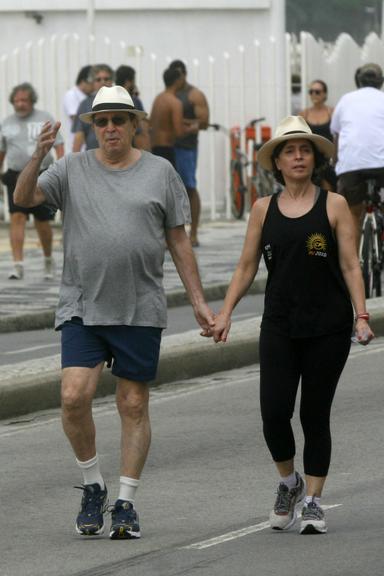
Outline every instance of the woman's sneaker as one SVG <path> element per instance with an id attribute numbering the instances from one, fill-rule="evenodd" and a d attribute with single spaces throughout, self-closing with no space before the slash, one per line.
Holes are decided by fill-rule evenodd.
<path id="1" fill-rule="evenodd" d="M 285 483 L 280 483 L 278 488 L 276 501 L 273 509 L 270 514 L 270 527 L 276 530 L 285 530 L 290 528 L 295 522 L 297 517 L 296 506 L 303 500 L 305 493 L 305 485 L 301 476 L 296 472 L 297 485 L 290 490 Z"/>
<path id="2" fill-rule="evenodd" d="M 312 498 L 312 501 L 304 505 L 302 511 L 302 516 L 300 530 L 300 534 L 322 534 L 327 532 L 327 527 L 325 519 L 325 515 L 323 509 Z"/>
<path id="3" fill-rule="evenodd" d="M 138 515 L 131 502 L 123 500 L 117 500 L 111 511 L 112 523 L 111 522 L 110 537 L 112 539 L 131 539 L 140 538 L 141 534 L 140 533 L 139 520 Z"/>
<path id="4" fill-rule="evenodd" d="M 87 485 L 75 487 L 83 490 L 83 494 L 79 513 L 77 517 L 75 529 L 77 533 L 86 536 L 101 535 L 104 531 L 104 522 L 103 515 L 107 506 L 107 488 L 102 489 L 98 483 Z"/>

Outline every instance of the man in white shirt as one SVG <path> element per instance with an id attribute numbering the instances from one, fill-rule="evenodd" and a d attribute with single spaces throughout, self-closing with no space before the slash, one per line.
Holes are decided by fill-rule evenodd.
<path id="1" fill-rule="evenodd" d="M 68 151 L 72 150 L 74 135 L 72 131 L 72 125 L 77 113 L 80 103 L 84 100 L 86 96 L 92 93 L 94 85 L 91 72 L 92 66 L 88 65 L 81 68 L 76 79 L 76 85 L 66 92 L 63 98 L 63 109 L 65 121 L 64 127 L 66 138 Z"/>
<path id="2" fill-rule="evenodd" d="M 334 140 L 336 148 L 336 173 L 338 177 L 338 192 L 346 197 L 355 221 L 357 244 L 359 244 L 361 220 L 364 212 L 364 201 L 366 197 L 366 179 L 374 176 L 384 180 L 384 94 L 381 90 L 383 82 L 383 73 L 381 67 L 373 63 L 362 65 L 356 72 L 355 78 L 358 89 L 344 95 L 336 105 L 331 122 L 331 130 L 334 135 Z"/>

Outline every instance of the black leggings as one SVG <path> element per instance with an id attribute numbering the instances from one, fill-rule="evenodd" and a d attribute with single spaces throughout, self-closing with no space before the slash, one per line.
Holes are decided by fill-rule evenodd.
<path id="1" fill-rule="evenodd" d="M 337 384 L 349 353 L 351 342 L 351 330 L 320 337 L 293 340 L 286 336 L 262 328 L 260 336 L 260 397 L 264 436 L 274 461 L 281 462 L 292 459 L 295 455 L 295 442 L 291 423 L 300 377 L 301 384 L 300 417 L 304 435 L 304 472 L 309 475 L 322 477 L 327 475 L 330 463 L 331 451 L 330 415 L 331 407 Z"/>

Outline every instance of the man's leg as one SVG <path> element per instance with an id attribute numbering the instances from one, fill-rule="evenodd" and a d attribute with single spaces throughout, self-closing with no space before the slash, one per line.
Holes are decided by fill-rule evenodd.
<path id="1" fill-rule="evenodd" d="M 51 225 L 49 220 L 39 220 L 35 217 L 34 221 L 35 227 L 39 237 L 42 247 L 45 258 L 50 258 L 52 255 L 53 233 Z"/>
<path id="2" fill-rule="evenodd" d="M 97 383 L 103 367 L 103 363 L 101 363 L 94 368 L 72 367 L 63 369 L 62 376 L 62 389 L 61 393 L 62 403 L 62 421 L 64 431 L 71 445 L 76 457 L 80 461 L 87 461 L 96 456 L 95 431 L 95 427 L 92 412 L 92 402 L 96 389 Z"/>
<path id="3" fill-rule="evenodd" d="M 187 188 L 187 190 L 190 202 L 191 212 L 191 220 L 190 239 L 193 247 L 199 246 L 198 237 L 198 229 L 200 214 L 201 206 L 199 194 L 197 189 Z"/>
<path id="4" fill-rule="evenodd" d="M 23 251 L 25 235 L 25 227 L 27 219 L 27 215 L 21 212 L 13 212 L 10 217 L 10 226 L 9 230 L 10 236 L 10 241 L 12 252 L 14 262 L 23 262 Z"/>
<path id="5" fill-rule="evenodd" d="M 54 261 L 52 256 L 53 236 L 53 232 L 50 220 L 46 216 L 47 210 L 50 210 L 44 206 L 40 206 L 35 209 L 34 218 L 35 227 L 37 231 L 44 254 L 44 277 L 46 280 L 50 280 L 54 279 L 55 269 Z M 37 216 L 41 213 L 41 217 Z"/>
<path id="6" fill-rule="evenodd" d="M 99 469 L 95 440 L 95 427 L 92 412 L 92 402 L 100 374 L 104 363 L 101 363 L 94 368 L 71 367 L 63 369 L 62 385 L 62 421 L 64 430 L 75 454 L 77 463 L 83 474 L 84 484 L 81 488 L 83 491 L 83 495 L 80 510 L 76 520 L 76 530 L 79 535 L 101 535 L 104 531 L 104 521 L 103 516 L 107 503 L 107 491 Z"/>
<path id="7" fill-rule="evenodd" d="M 140 476 L 146 461 L 151 441 L 151 431 L 148 406 L 149 402 L 149 386 L 145 383 L 119 378 L 116 393 L 116 401 L 121 420 L 121 463 L 120 492 L 112 513 L 112 521 L 110 533 L 110 539 L 125 539 L 140 538 L 139 518 L 133 505 Z"/>

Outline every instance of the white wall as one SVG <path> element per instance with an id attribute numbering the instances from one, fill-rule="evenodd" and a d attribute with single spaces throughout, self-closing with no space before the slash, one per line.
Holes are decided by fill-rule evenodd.
<path id="1" fill-rule="evenodd" d="M 162 73 L 171 59 L 182 59 L 187 63 L 189 79 L 204 91 L 208 98 L 211 111 L 211 121 L 230 126 L 237 124 L 244 126 L 248 120 L 263 115 L 272 126 L 287 113 L 284 20 L 284 0 L 95 0 L 94 34 L 96 39 L 89 44 L 88 37 L 87 0 L 65 0 L 65 12 L 62 0 L 0 0 L 2 31 L 0 38 L 0 119 L 13 111 L 6 98 L 12 86 L 21 81 L 30 81 L 37 87 L 39 98 L 38 107 L 45 108 L 60 119 L 62 94 L 73 84 L 80 66 L 88 63 L 107 62 L 114 68 L 123 63 L 133 65 L 137 71 L 137 81 L 145 107 L 149 112 L 154 95 L 163 89 Z M 201 146 L 199 158 L 199 184 L 204 208 L 210 208 L 212 217 L 225 209 L 228 189 L 226 149 L 228 142 L 224 134 L 201 134 Z M 28 12 L 37 11 L 43 18 L 40 25 L 24 11 L 28 5 Z"/>

